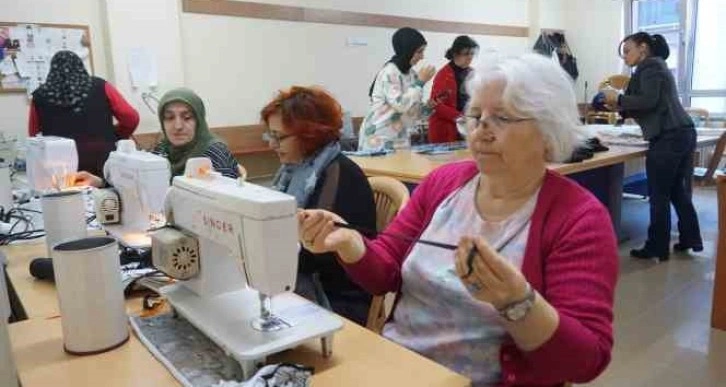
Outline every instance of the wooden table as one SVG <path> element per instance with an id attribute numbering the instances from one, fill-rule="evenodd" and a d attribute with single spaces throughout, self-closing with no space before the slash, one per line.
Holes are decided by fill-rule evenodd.
<path id="1" fill-rule="evenodd" d="M 622 201 L 622 191 L 624 176 L 624 163 L 629 160 L 640 158 L 645 156 L 647 149 L 644 147 L 611 145 L 608 151 L 595 153 L 594 157 L 578 163 L 569 163 L 565 164 L 553 163 L 548 165 L 549 169 L 568 176 L 589 190 L 608 208 L 615 231 L 621 240 L 628 238 L 620 233 L 620 224 Z M 388 176 L 410 184 L 417 184 L 432 171 L 438 167 L 447 163 L 472 158 L 468 149 L 463 149 L 451 153 L 431 156 L 418 154 L 408 150 L 401 150 L 385 156 L 369 157 L 350 157 L 363 171 L 368 176 Z M 697 147 L 713 146 L 717 141 L 719 136 L 698 136 Z"/>
<path id="2" fill-rule="evenodd" d="M 69 387 L 102 385 L 106 387 L 119 386 L 179 386 L 171 375 L 132 334 L 130 342 L 115 350 L 94 356 L 80 357 L 68 355 L 62 349 L 62 333 L 55 289 L 52 284 L 34 280 L 28 273 L 28 264 L 31 259 L 44 253 L 46 246 L 42 243 L 1 247 L 9 260 L 8 273 L 29 316 L 29 320 L 9 325 L 9 330 L 18 371 L 24 387 L 42 386 Z M 312 382 L 316 386 L 372 386 L 395 385 L 458 386 L 471 385 L 468 379 L 351 322 L 346 320 L 343 329 L 334 336 L 333 357 L 326 359 L 320 355 L 319 342 L 315 341 L 271 357 L 270 362 L 291 362 L 316 367 Z M 127 309 L 133 314 L 141 309 L 140 298 L 126 300 Z"/>
<path id="3" fill-rule="evenodd" d="M 432 171 L 438 167 L 450 162 L 471 159 L 471 155 L 468 149 L 462 149 L 450 153 L 430 156 L 415 153 L 409 150 L 401 150 L 385 156 L 371 157 L 350 157 L 364 172 L 368 176 L 388 176 L 407 183 L 418 183 Z M 625 162 L 630 159 L 641 157 L 645 155 L 646 149 L 637 147 L 613 146 L 609 151 L 597 153 L 592 158 L 579 163 L 560 164 L 554 163 L 548 165 L 549 169 L 567 175 Z"/>

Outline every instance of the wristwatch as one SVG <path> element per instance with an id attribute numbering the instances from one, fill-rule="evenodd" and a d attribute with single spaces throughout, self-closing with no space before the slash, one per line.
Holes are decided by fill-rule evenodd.
<path id="1" fill-rule="evenodd" d="M 518 301 L 513 302 L 498 310 L 499 314 L 505 319 L 512 322 L 518 321 L 524 318 L 528 313 L 534 304 L 535 298 L 535 293 L 529 283 L 527 283 L 527 292 L 525 297 Z"/>

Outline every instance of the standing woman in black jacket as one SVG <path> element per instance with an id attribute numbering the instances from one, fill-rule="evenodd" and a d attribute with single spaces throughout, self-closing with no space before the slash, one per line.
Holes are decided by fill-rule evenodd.
<path id="1" fill-rule="evenodd" d="M 650 221 L 647 240 L 643 248 L 631 250 L 631 256 L 646 259 L 656 257 L 663 261 L 669 258 L 670 249 L 671 213 L 669 203 L 673 204 L 678 218 L 679 242 L 673 246 L 675 251 L 701 251 L 703 247 L 697 215 L 691 199 L 691 183 L 693 172 L 693 156 L 696 145 L 696 133 L 693 122 L 680 103 L 675 80 L 665 61 L 669 55 L 669 46 L 662 35 L 639 32 L 625 38 L 621 44 L 621 56 L 629 67 L 636 67 L 624 95 L 611 91 L 606 92 L 606 103 L 619 109 L 623 116 L 634 118 L 643 131 L 643 136 L 649 143 L 646 159 L 646 169 L 650 202 Z"/>

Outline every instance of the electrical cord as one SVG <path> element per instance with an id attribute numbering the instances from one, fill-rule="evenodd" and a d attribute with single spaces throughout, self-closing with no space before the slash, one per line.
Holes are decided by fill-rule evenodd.
<path id="1" fill-rule="evenodd" d="M 0 246 L 4 246 L 16 241 L 27 240 L 31 240 L 39 238 L 45 236 L 45 232 L 42 228 L 38 230 L 26 231 L 9 234 L 0 236 Z"/>

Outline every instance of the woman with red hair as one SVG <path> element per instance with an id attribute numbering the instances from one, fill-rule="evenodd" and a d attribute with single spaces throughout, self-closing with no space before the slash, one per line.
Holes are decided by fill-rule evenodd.
<path id="1" fill-rule="evenodd" d="M 350 224 L 369 229 L 375 229 L 375 204 L 372 191 L 365 176 L 359 167 L 342 153 L 339 140 L 341 133 L 343 113 L 340 104 L 323 89 L 294 86 L 290 89 L 282 91 L 261 110 L 261 118 L 268 128 L 266 135 L 271 148 L 276 151 L 282 164 L 273 181 L 273 188 L 295 196 L 299 209 L 325 209 L 342 215 Z M 366 322 L 371 296 L 350 280 L 334 254 L 314 254 L 302 247 L 299 257 L 298 276 L 296 292 L 325 306 L 337 313 L 362 325 Z"/>

